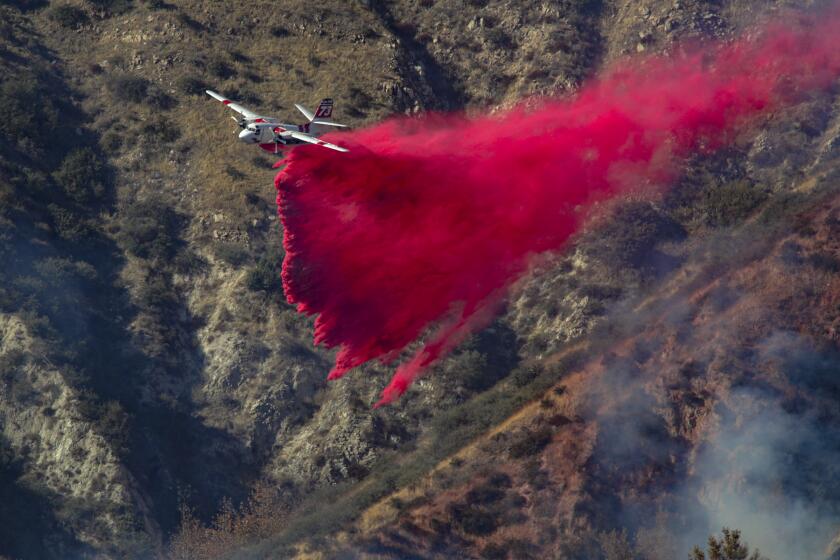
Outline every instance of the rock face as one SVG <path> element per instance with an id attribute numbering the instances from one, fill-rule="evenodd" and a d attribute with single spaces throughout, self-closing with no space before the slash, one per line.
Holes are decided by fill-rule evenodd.
<path id="1" fill-rule="evenodd" d="M 360 126 L 394 113 L 505 106 L 527 95 L 572 91 L 599 68 L 625 54 L 665 49 L 682 39 L 730 36 L 788 2 L 571 1 L 528 3 L 505 1 L 408 0 L 355 2 L 287 0 L 220 6 L 197 2 L 96 3 L 72 9 L 21 2 L 2 8 L 0 74 L 0 234 L 3 263 L 0 304 L 0 490 L 0 554 L 15 558 L 149 558 L 188 549 L 188 558 L 221 557 L 200 547 L 212 541 L 233 557 L 289 557 L 296 553 L 368 557 L 611 558 L 605 549 L 625 530 L 638 558 L 676 558 L 724 524 L 742 527 L 749 542 L 782 548 L 777 517 L 757 522 L 750 502 L 787 512 L 791 502 L 808 503 L 802 518 L 818 527 L 802 550 L 822 552 L 837 534 L 836 408 L 838 246 L 837 166 L 840 141 L 840 102 L 834 94 L 817 95 L 763 123 L 724 154 L 693 160 L 673 192 L 659 201 L 630 201 L 595 221 L 566 254 L 539 263 L 512 296 L 504 316 L 437 366 L 395 406 L 372 410 L 388 369 L 371 363 L 336 383 L 324 383 L 331 352 L 311 345 L 312 322 L 283 301 L 277 275 L 282 253 L 271 184 L 273 160 L 236 143 L 227 113 L 201 97 L 204 87 L 218 89 L 261 112 L 285 116 L 328 95 L 337 99 L 337 120 Z M 45 123 L 57 130 L 51 146 L 23 132 Z M 94 152 L 98 165 L 71 167 L 75 148 Z M 39 101 L 41 124 L 21 120 L 32 98 Z M 191 510 L 201 529 L 178 531 L 182 512 Z M 248 506 L 253 489 L 270 488 L 270 501 Z M 761 548 L 778 558 L 794 557 L 802 551 Z M 784 467 L 785 456 L 808 466 L 797 474 Z M 729 460 L 731 477 L 712 468 Z M 822 482 L 801 473 L 828 473 Z"/>
<path id="2" fill-rule="evenodd" d="M 0 422 L 4 447 L 14 460 L 22 474 L 16 483 L 34 494 L 55 499 L 60 505 L 54 513 L 57 521 L 70 529 L 73 538 L 55 539 L 53 546 L 44 551 L 52 554 L 73 553 L 85 548 L 104 550 L 113 549 L 113 543 L 160 538 L 160 530 L 139 493 L 131 474 L 113 448 L 116 442 L 106 434 L 99 433 L 96 426 L 78 411 L 85 405 L 77 390 L 68 385 L 60 371 L 38 351 L 37 344 L 22 321 L 13 315 L 3 314 L 0 318 L 0 359 L 5 365 L 4 390 L 0 395 Z M 14 506 L 26 510 L 30 504 L 19 503 Z M 131 537 L 138 529 L 146 534 Z M 138 520 L 144 523 L 140 528 L 133 525 Z M 96 520 L 92 524 L 85 519 Z M 34 527 L 23 530 L 38 530 Z"/>

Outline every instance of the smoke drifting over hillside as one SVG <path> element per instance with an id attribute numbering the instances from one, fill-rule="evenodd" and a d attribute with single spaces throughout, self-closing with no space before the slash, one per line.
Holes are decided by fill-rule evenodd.
<path id="1" fill-rule="evenodd" d="M 595 204 L 634 191 L 656 192 L 679 172 L 679 158 L 695 150 L 710 152 L 732 140 L 753 118 L 795 101 L 808 91 L 829 86 L 840 73 L 840 9 L 817 17 L 797 16 L 726 45 L 710 45 L 668 57 L 647 57 L 624 60 L 602 73 L 571 99 L 543 101 L 489 117 L 469 118 L 462 115 L 435 115 L 420 119 L 399 119 L 332 138 L 352 150 L 347 155 L 311 148 L 294 150 L 276 181 L 279 209 L 285 228 L 284 286 L 288 300 L 304 313 L 317 315 L 314 341 L 339 349 L 330 380 L 374 358 L 391 363 L 413 341 L 424 336 L 423 346 L 398 367 L 379 404 L 393 402 L 422 371 L 471 333 L 487 325 L 535 255 L 563 249 Z"/>

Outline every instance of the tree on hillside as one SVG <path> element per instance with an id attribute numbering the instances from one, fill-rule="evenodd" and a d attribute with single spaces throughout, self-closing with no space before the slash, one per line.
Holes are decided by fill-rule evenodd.
<path id="1" fill-rule="evenodd" d="M 710 536 L 708 540 L 708 560 L 768 560 L 766 557 L 762 556 L 757 549 L 750 554 L 748 545 L 741 542 L 741 534 L 739 530 L 731 530 L 724 527 L 722 530 L 723 538 L 719 540 L 714 536 Z M 696 545 L 689 556 L 689 560 L 707 560 L 707 554 Z"/>

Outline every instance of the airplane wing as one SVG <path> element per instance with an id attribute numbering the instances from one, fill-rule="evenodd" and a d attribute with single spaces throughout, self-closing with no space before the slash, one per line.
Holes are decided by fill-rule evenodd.
<path id="1" fill-rule="evenodd" d="M 303 133 L 290 131 L 288 135 L 294 138 L 302 141 L 338 151 L 343 152 L 349 152 L 349 150 L 331 143 L 324 141 L 312 136 Z"/>
<path id="2" fill-rule="evenodd" d="M 311 124 L 321 125 L 328 126 L 345 128 L 349 128 L 349 126 L 344 124 L 337 123 L 332 121 L 324 120 L 320 120 L 316 119 L 311 122 Z"/>
<path id="3" fill-rule="evenodd" d="M 313 121 L 315 119 L 315 115 L 310 111 L 301 105 L 296 103 L 295 106 L 309 121 Z"/>
<path id="4" fill-rule="evenodd" d="M 211 90 L 206 90 L 206 93 L 215 99 L 221 102 L 229 108 L 240 114 L 247 119 L 265 118 L 260 115 L 251 111 L 240 105 L 226 98 L 220 94 Z"/>

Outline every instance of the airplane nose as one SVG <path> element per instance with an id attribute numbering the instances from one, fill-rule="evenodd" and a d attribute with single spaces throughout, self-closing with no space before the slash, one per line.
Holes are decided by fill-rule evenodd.
<path id="1" fill-rule="evenodd" d="M 247 143 L 254 143 L 256 140 L 256 134 L 249 130 L 244 130 L 240 132 L 239 137 L 240 141 Z"/>

